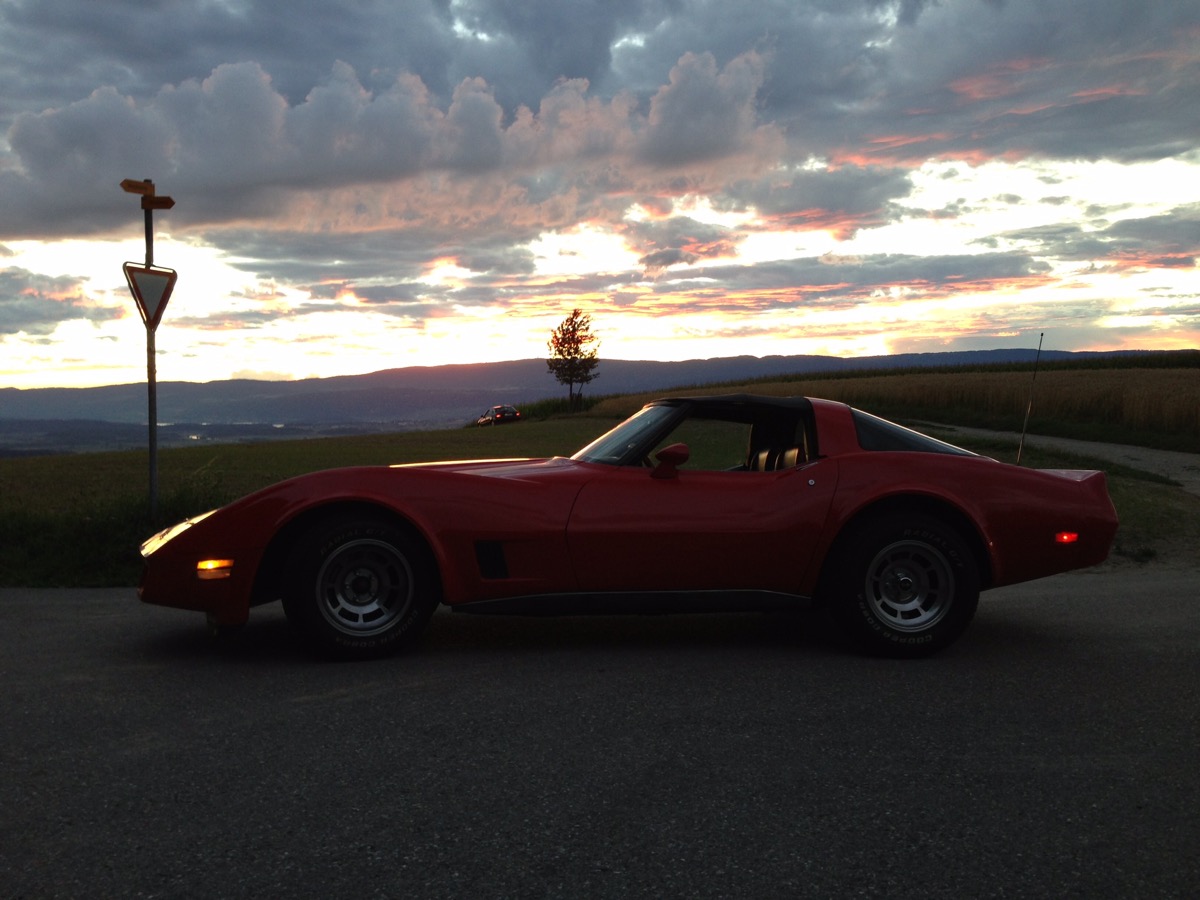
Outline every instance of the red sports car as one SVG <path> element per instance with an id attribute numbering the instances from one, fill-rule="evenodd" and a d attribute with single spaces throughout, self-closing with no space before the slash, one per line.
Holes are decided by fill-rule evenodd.
<path id="1" fill-rule="evenodd" d="M 281 598 L 287 615 L 318 650 L 348 657 L 377 655 L 408 643 L 420 632 L 439 602 L 460 611 L 526 614 L 627 613 L 791 609 L 815 600 L 866 651 L 917 657 L 945 647 L 963 632 L 975 612 L 980 591 L 1100 563 L 1107 557 L 1118 523 L 1102 471 L 1031 470 L 1000 463 L 830 400 L 734 395 L 656 400 L 569 458 L 458 462 L 334 469 L 290 479 L 167 529 L 144 543 L 143 601 L 206 613 L 213 628 L 244 624 L 252 607 Z"/>

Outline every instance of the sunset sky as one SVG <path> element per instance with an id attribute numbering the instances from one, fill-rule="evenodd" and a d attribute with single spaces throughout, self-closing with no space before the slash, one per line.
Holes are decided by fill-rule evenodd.
<path id="1" fill-rule="evenodd" d="M 1200 348 L 1200 0 L 292 0 L 0 0 L 0 387 L 86 386 L 144 381 L 146 335 L 120 267 L 144 259 L 143 214 L 122 179 L 151 179 L 177 206 L 155 214 L 155 262 L 180 274 L 157 336 L 158 380 L 281 379 L 359 373 L 406 366 L 545 357 L 549 332 L 576 306 L 592 314 L 602 358 L 673 360 L 741 355 L 827 354 L 839 357 L 1038 345 L 1059 350 Z"/>

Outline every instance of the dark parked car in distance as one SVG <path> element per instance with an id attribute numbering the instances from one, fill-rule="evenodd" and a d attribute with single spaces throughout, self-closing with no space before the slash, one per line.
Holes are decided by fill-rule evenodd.
<path id="1" fill-rule="evenodd" d="M 517 408 L 511 405 L 497 405 L 490 408 L 477 418 L 475 425 L 482 426 L 521 422 L 521 413 Z"/>

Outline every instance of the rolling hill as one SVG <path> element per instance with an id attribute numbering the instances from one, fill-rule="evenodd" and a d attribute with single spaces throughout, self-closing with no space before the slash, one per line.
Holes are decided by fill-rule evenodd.
<path id="1" fill-rule="evenodd" d="M 560 396 L 566 392 L 548 373 L 544 359 L 389 369 L 366 374 L 291 381 L 160 382 L 157 387 L 159 445 L 201 441 L 234 441 L 448 427 L 468 422 L 487 406 L 500 402 L 519 403 Z M 146 443 L 147 391 L 145 383 L 88 388 L 0 389 L 0 455 L 135 448 Z M 602 360 L 589 392 L 602 394 L 643 392 L 791 374 L 1029 362 L 1034 359 L 1034 350 L 990 350 L 851 358 L 816 356 L 731 357 L 677 362 Z M 1112 355 L 1043 350 L 1043 361 Z"/>

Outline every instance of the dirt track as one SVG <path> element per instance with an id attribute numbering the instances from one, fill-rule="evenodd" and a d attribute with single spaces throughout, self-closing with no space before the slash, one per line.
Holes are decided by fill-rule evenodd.
<path id="1" fill-rule="evenodd" d="M 1200 496 L 1200 453 L 1175 452 L 1128 445 L 1103 443 L 1029 434 L 1025 439 L 1025 446 L 1057 449 L 1072 453 L 1100 458 L 1164 476 L 1178 482 L 1185 491 Z M 937 425 L 937 436 L 952 442 L 954 434 L 1019 440 L 1019 434 L 962 427 Z"/>

